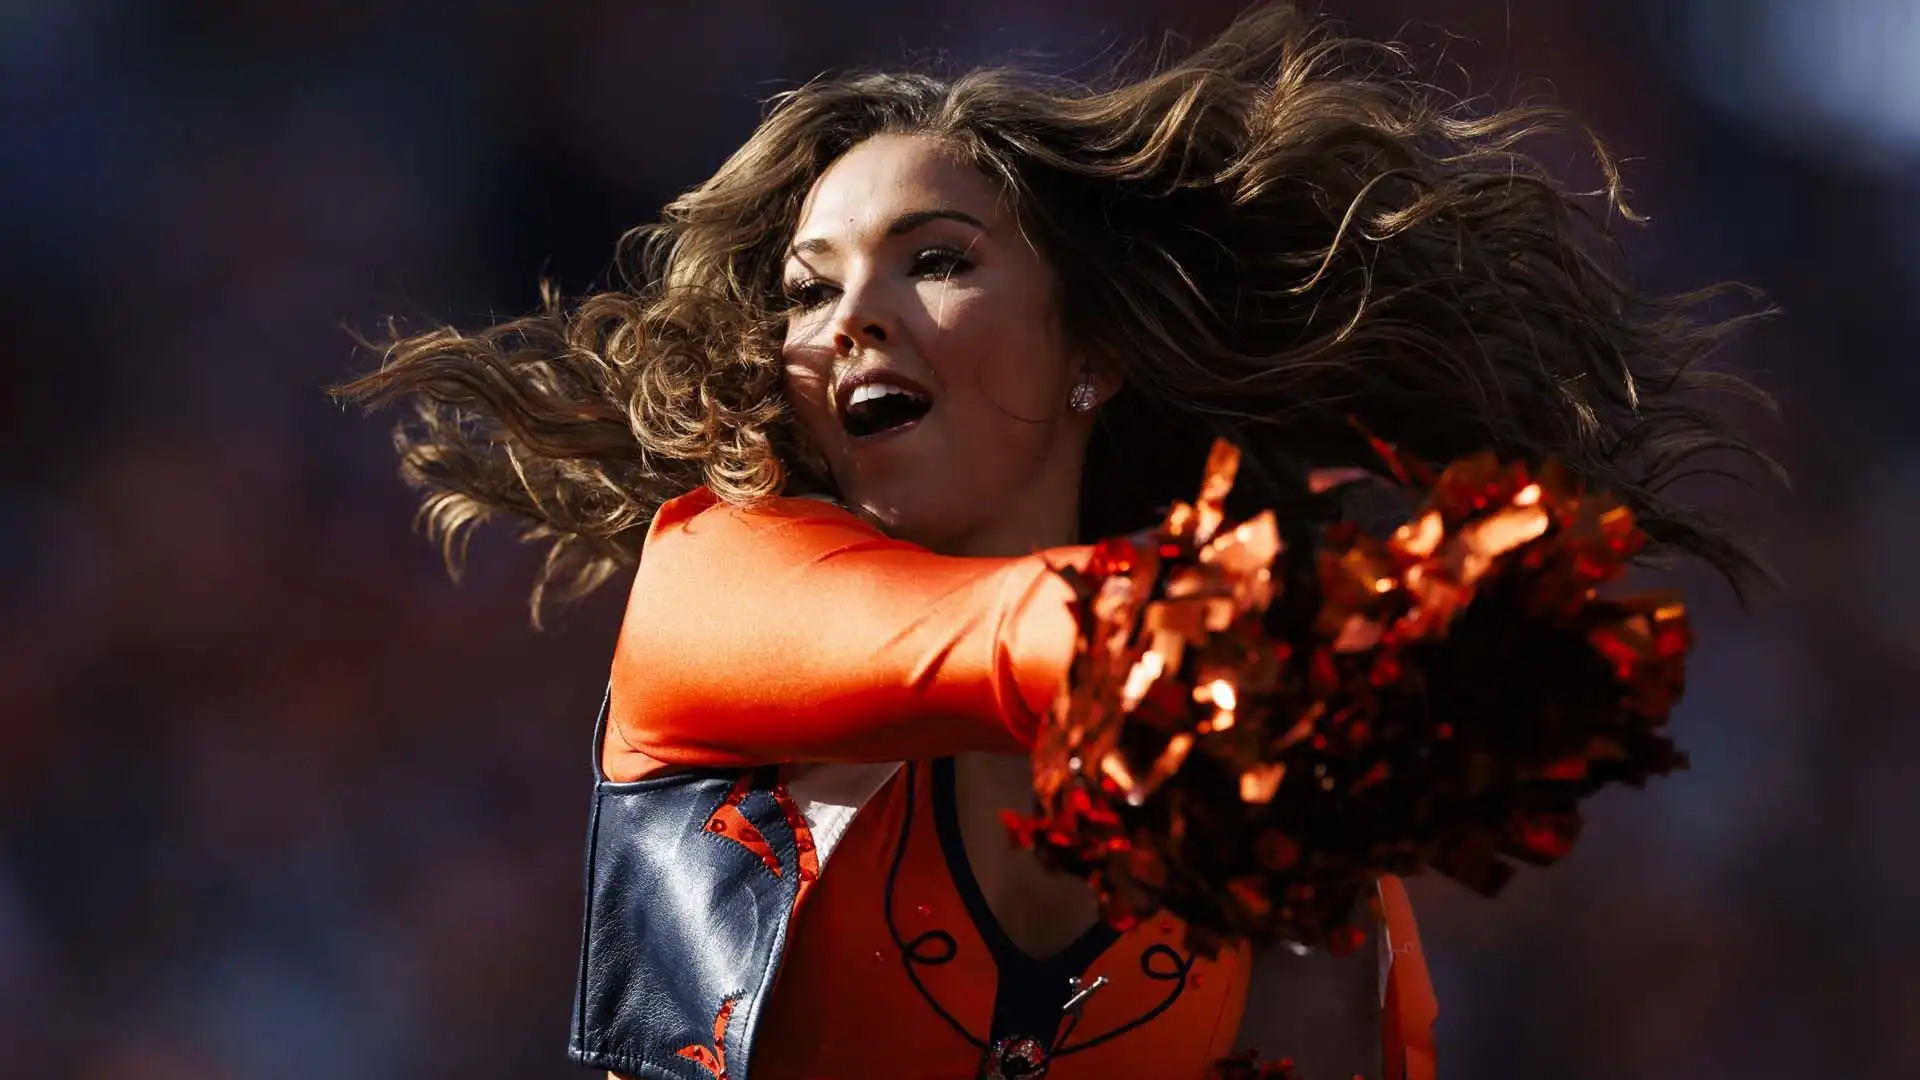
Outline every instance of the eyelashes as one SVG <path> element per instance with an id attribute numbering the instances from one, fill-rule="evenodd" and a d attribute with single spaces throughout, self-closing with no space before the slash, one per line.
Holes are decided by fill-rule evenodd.
<path id="1" fill-rule="evenodd" d="M 918 252 L 914 259 L 912 272 L 914 276 L 924 278 L 937 277 L 943 279 L 950 278 L 971 269 L 972 264 L 963 251 L 954 248 L 934 247 Z"/>
<path id="2" fill-rule="evenodd" d="M 915 253 L 909 267 L 910 275 L 917 278 L 947 280 L 965 273 L 973 268 L 973 262 L 959 249 L 948 247 L 930 247 Z M 823 278 L 815 276 L 787 284 L 782 288 L 787 309 L 791 311 L 809 311 L 828 303 L 839 292 L 837 286 Z"/>
<path id="3" fill-rule="evenodd" d="M 816 277 L 789 284 L 784 289 L 785 306 L 791 311 L 807 311 L 819 307 L 830 299 L 829 291 L 831 287 L 823 280 Z"/>

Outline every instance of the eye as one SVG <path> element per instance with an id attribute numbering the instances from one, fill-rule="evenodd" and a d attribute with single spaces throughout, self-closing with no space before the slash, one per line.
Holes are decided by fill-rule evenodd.
<path id="1" fill-rule="evenodd" d="M 945 279 L 964 273 L 972 268 L 973 264 L 964 253 L 957 249 L 946 247 L 932 247 L 916 253 L 912 265 L 912 274 L 917 277 Z"/>
<path id="2" fill-rule="evenodd" d="M 785 297 L 790 309 L 803 311 L 815 309 L 831 300 L 835 287 L 821 278 L 811 278 L 786 285 L 784 289 Z"/>

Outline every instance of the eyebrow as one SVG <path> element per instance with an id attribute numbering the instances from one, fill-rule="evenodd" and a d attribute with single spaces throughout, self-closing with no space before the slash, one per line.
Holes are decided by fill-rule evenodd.
<path id="1" fill-rule="evenodd" d="M 969 225 L 983 232 L 988 231 L 984 223 L 961 210 L 949 208 L 936 208 L 905 212 L 897 217 L 888 225 L 885 235 L 889 238 L 901 236 L 935 220 L 950 220 Z M 832 250 L 835 245 L 829 239 L 817 237 L 799 241 L 790 249 L 789 256 L 823 253 Z"/>

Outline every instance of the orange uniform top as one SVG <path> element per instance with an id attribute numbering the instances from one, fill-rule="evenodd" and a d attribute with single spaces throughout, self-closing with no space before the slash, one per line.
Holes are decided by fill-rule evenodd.
<path id="1" fill-rule="evenodd" d="M 758 1080 L 795 1080 L 880 1075 L 908 1080 L 952 1080 L 973 1075 L 996 1025 L 1025 1034 L 1054 1049 L 1049 1080 L 1103 1080 L 1128 1076 L 1197 1080 L 1232 1049 L 1247 983 L 1246 950 L 1223 949 L 1216 961 L 1199 960 L 1181 947 L 1181 927 L 1171 918 L 1145 920 L 1123 934 L 1101 923 L 1051 957 L 1031 958 L 1006 938 L 968 871 L 953 805 L 952 758 L 910 764 L 863 809 L 829 873 L 822 876 L 795 919 L 783 965 L 763 1023 L 753 1073 Z M 1069 1019 L 1045 993 L 1076 977 L 1110 981 L 1086 998 L 1080 1017 Z M 1043 998 L 1017 1018 L 1033 991 Z"/>
<path id="2" fill-rule="evenodd" d="M 1056 1013 L 1014 1026 L 1054 1048 L 1054 1080 L 1101 1076 L 1199 1077 L 1233 1046 L 1248 982 L 1248 952 L 1230 949 L 1208 962 L 1184 951 L 1175 919 L 1147 920 L 1123 934 L 1102 925 L 1049 959 L 1025 956 L 1000 931 L 969 870 L 953 812 L 952 754 L 1025 751 L 1069 664 L 1075 639 L 1069 589 L 1050 567 L 1083 559 L 1084 547 L 999 559 L 946 557 L 884 535 L 856 516 L 821 500 L 783 499 L 750 509 L 731 508 L 703 489 L 669 502 L 654 519 L 615 654 L 602 767 L 611 780 L 632 780 L 675 766 L 745 766 L 792 762 L 909 762 L 860 811 L 821 878 L 802 888 L 780 973 L 756 1043 L 754 1076 L 782 1080 L 852 1075 L 971 1076 L 991 1031 L 1021 1014 L 1023 987 L 1056 987 L 1071 976 L 1108 978 L 1073 1020 Z M 1397 956 L 1385 1001 L 1387 1080 L 1430 1077 L 1432 997 L 1402 891 L 1382 889 Z"/>

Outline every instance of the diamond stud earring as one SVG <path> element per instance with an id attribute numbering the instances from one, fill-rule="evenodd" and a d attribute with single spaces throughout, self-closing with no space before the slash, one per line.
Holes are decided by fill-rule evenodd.
<path id="1" fill-rule="evenodd" d="M 1070 408 L 1077 413 L 1089 413 L 1098 403 L 1098 391 L 1091 377 L 1087 375 L 1072 390 L 1069 401 Z"/>

